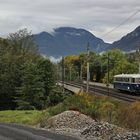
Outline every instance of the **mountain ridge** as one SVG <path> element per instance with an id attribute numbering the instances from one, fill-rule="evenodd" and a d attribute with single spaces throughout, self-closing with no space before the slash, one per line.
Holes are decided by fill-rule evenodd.
<path id="1" fill-rule="evenodd" d="M 97 37 L 90 32 L 84 29 L 79 28 L 67 27 L 59 27 L 61 28 L 56 28 L 53 33 L 43 32 L 40 33 L 33 36 L 36 43 L 38 44 L 40 52 L 49 56 L 63 56 L 67 55 L 78 54 L 81 52 L 85 52 L 87 44 L 89 41 L 91 50 L 95 51 L 96 52 L 101 52 L 101 51 L 106 49 L 110 44 L 106 43 L 101 39 Z"/>
<path id="2" fill-rule="evenodd" d="M 116 41 L 113 42 L 107 49 L 107 50 L 117 48 L 117 49 L 121 49 L 121 50 L 126 52 L 133 51 L 138 49 L 139 46 L 140 48 L 140 26 L 139 26 L 136 28 L 131 32 L 122 37 L 120 40 Z"/>

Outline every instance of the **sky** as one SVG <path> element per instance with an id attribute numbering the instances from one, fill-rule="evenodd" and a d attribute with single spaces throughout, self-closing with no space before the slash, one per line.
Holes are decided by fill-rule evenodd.
<path id="1" fill-rule="evenodd" d="M 6 37 L 10 33 L 16 32 L 17 30 L 26 28 L 34 34 L 44 31 L 52 32 L 54 28 L 71 26 L 69 27 L 83 28 L 91 32 L 96 36 L 103 39 L 106 42 L 110 42 L 110 43 L 119 39 L 123 36 L 130 32 L 140 25 L 140 12 L 116 30 L 109 34 L 105 35 L 108 32 L 118 25 L 127 18 L 138 10 L 140 9 L 140 0 L 0 0 L 0 37 Z"/>

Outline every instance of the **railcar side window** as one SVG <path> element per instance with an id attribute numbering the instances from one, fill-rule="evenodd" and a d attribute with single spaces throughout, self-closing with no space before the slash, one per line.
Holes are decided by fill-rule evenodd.
<path id="1" fill-rule="evenodd" d="M 140 78 L 136 78 L 135 81 L 136 83 L 140 83 Z"/>
<path id="2" fill-rule="evenodd" d="M 125 82 L 129 82 L 129 78 L 125 78 Z"/>
<path id="3" fill-rule="evenodd" d="M 129 78 L 120 77 L 116 77 L 115 79 L 114 77 L 114 81 L 121 82 L 129 82 Z"/>
<path id="4" fill-rule="evenodd" d="M 131 83 L 140 83 L 140 78 L 133 77 L 125 76 L 127 77 L 124 76 L 120 77 L 122 76 L 118 77 L 114 77 L 114 81 L 117 82 Z"/>
<path id="5" fill-rule="evenodd" d="M 122 78 L 121 77 L 117 77 L 116 76 L 115 81 L 121 82 L 122 80 Z"/>
<path id="6" fill-rule="evenodd" d="M 132 83 L 135 83 L 135 78 L 132 78 Z"/>

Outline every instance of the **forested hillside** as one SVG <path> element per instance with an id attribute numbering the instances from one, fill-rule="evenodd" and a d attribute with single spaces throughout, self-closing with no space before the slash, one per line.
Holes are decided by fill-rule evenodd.
<path id="1" fill-rule="evenodd" d="M 87 42 L 90 42 L 90 48 L 96 52 L 101 52 L 105 50 L 111 44 L 106 43 L 101 39 L 97 37 L 88 31 L 84 29 L 81 29 L 69 27 L 59 27 L 61 28 L 56 28 L 52 33 L 44 32 L 42 32 L 33 36 L 35 41 L 39 47 L 40 54 L 41 53 L 50 56 L 54 56 L 54 57 L 70 55 L 78 54 L 86 51 Z"/>

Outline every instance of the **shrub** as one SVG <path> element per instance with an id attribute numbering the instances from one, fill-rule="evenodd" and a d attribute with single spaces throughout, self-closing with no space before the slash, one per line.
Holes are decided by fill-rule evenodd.
<path id="1" fill-rule="evenodd" d="M 95 119 L 99 117 L 99 113 L 100 101 L 97 97 L 86 93 L 82 93 L 74 95 L 69 98 L 65 100 L 63 104 L 70 110 L 78 111 L 85 114 L 90 116 Z"/>
<path id="2" fill-rule="evenodd" d="M 67 107 L 65 106 L 61 103 L 57 105 L 52 107 L 48 108 L 49 115 L 52 116 L 56 115 L 60 113 L 62 113 L 62 112 L 67 110 Z"/>
<path id="3" fill-rule="evenodd" d="M 124 126 L 131 129 L 136 129 L 134 130 L 139 129 L 140 129 L 140 102 L 135 102 L 130 105 L 128 107 L 128 104 L 126 108 L 126 105 L 124 108 L 124 106 L 118 110 L 117 115 L 118 124 L 122 126 Z"/>
<path id="4" fill-rule="evenodd" d="M 113 103 L 106 101 L 108 102 L 106 102 L 102 105 L 100 109 L 100 113 L 104 119 L 108 121 L 108 122 L 112 122 L 113 112 L 115 112 L 115 105 Z"/>
<path id="5" fill-rule="evenodd" d="M 30 104 L 29 102 L 21 101 L 22 102 L 18 102 L 18 107 L 15 109 L 20 110 L 35 110 L 35 107 L 31 105 Z"/>
<path id="6" fill-rule="evenodd" d="M 62 102 L 66 99 L 72 95 L 72 93 L 68 91 L 65 91 L 63 94 L 62 88 L 58 86 L 57 86 L 55 87 L 54 87 L 52 91 L 50 93 L 47 98 L 47 106 L 53 106 L 58 104 Z"/>

